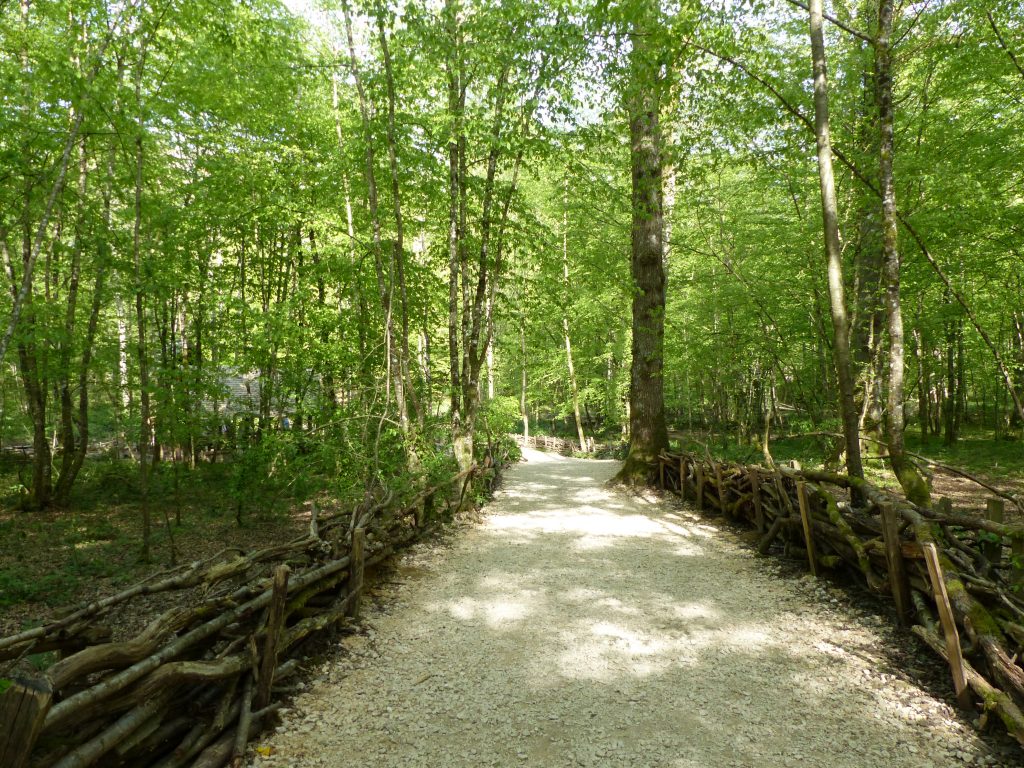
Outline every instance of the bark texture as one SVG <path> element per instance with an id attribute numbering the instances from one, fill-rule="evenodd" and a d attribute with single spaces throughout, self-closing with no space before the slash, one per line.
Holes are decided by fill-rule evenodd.
<path id="1" fill-rule="evenodd" d="M 886 427 L 891 467 L 909 500 L 924 507 L 929 505 L 929 490 L 921 474 L 905 453 L 904 442 L 905 419 L 903 405 L 905 364 L 904 333 L 900 297 L 900 265 L 893 165 L 894 135 L 893 81 L 890 43 L 894 16 L 894 0 L 880 0 L 878 32 L 875 43 L 875 71 L 878 90 L 880 138 L 880 187 L 882 194 L 883 219 L 882 224 L 883 271 L 889 340 L 889 387 L 887 396 Z"/>
<path id="2" fill-rule="evenodd" d="M 822 203 L 823 225 L 832 323 L 834 336 L 833 354 L 839 392 L 839 402 L 845 442 L 847 471 L 855 477 L 863 477 L 860 447 L 858 417 L 855 401 L 850 346 L 850 325 L 847 312 L 842 270 L 840 238 L 830 135 L 826 56 L 824 44 L 822 0 L 809 0 L 810 33 L 814 79 L 815 132 Z"/>
<path id="3" fill-rule="evenodd" d="M 627 95 L 631 149 L 632 203 L 631 272 L 633 281 L 631 382 L 629 400 L 630 447 L 626 460 L 616 479 L 629 485 L 653 482 L 657 473 L 657 456 L 669 446 L 663 396 L 664 324 L 666 279 L 663 261 L 663 238 L 664 234 L 661 143 L 659 117 L 658 68 L 652 60 L 648 32 L 650 21 L 640 22 L 634 27 L 630 91 Z"/>

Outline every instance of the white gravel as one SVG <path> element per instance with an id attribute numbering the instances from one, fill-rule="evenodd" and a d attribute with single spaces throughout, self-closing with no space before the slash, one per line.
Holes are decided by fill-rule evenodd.
<path id="1" fill-rule="evenodd" d="M 617 462 L 569 459 L 527 450 L 527 462 L 513 468 L 481 519 L 445 544 L 421 544 L 406 557 L 380 603 L 366 608 L 367 634 L 344 639 L 344 650 L 318 667 L 314 678 L 286 711 L 282 725 L 256 745 L 252 766 L 659 766 L 716 768 L 729 766 L 930 767 L 997 764 L 986 745 L 943 703 L 909 682 L 885 672 L 883 619 L 864 620 L 809 580 L 780 579 L 774 566 L 680 507 L 610 489 L 603 484 L 617 469 Z"/>

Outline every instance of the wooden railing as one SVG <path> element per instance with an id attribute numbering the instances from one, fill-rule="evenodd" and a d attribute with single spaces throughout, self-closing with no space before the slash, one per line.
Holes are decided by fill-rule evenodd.
<path id="1" fill-rule="evenodd" d="M 990 500 L 988 519 L 954 512 L 947 499 L 928 510 L 862 480 L 824 471 L 736 464 L 685 453 L 661 455 L 659 465 L 660 486 L 728 519 L 755 528 L 760 535 L 756 547 L 763 555 L 781 544 L 788 552 L 805 558 L 813 575 L 828 570 L 845 570 L 864 580 L 872 591 L 893 598 L 898 619 L 949 663 L 958 700 L 986 721 L 993 716 L 1024 746 L 1024 525 L 1002 523 L 1003 498 Z"/>
<path id="2" fill-rule="evenodd" d="M 66 768 L 142 766 L 218 768 L 229 761 L 240 765 L 246 742 L 272 718 L 283 682 L 297 670 L 299 647 L 310 638 L 341 629 L 358 617 L 364 570 L 420 537 L 435 518 L 435 506 L 461 507 L 475 477 L 488 484 L 498 469 L 490 465 L 461 472 L 398 506 L 388 498 L 366 501 L 344 514 L 319 519 L 314 508 L 308 534 L 246 555 L 231 549 L 66 613 L 60 620 L 0 639 L 0 678 L 5 677 L 2 667 L 33 654 L 57 651 L 61 657 L 37 677 L 15 677 L 0 697 L 0 767 Z M 159 616 L 133 638 L 113 641 L 103 618 L 145 595 L 182 591 L 181 605 Z"/>

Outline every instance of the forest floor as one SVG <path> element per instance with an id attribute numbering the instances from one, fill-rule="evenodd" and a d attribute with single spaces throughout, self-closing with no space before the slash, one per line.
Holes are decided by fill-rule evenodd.
<path id="1" fill-rule="evenodd" d="M 150 562 L 140 561 L 141 513 L 137 502 L 85 505 L 66 510 L 26 512 L 13 509 L 0 509 L 0 637 L 55 619 L 62 606 L 74 605 L 114 593 L 135 582 L 165 570 L 172 563 L 168 528 L 173 536 L 179 564 L 208 558 L 225 548 L 236 547 L 246 552 L 294 537 L 308 527 L 310 504 L 299 505 L 287 512 L 250 514 L 240 527 L 226 504 L 211 503 L 205 497 L 181 510 L 181 526 L 175 523 L 175 510 L 159 500 L 153 506 L 153 555 Z M 173 592 L 141 598 L 122 610 L 113 612 L 108 620 L 117 635 L 132 634 L 180 599 L 185 599 L 182 593 Z"/>
<path id="2" fill-rule="evenodd" d="M 445 538 L 416 545 L 378 586 L 364 612 L 366 633 L 345 638 L 315 663 L 276 731 L 253 746 L 252 766 L 343 766 L 355 760 L 367 766 L 663 766 L 712 768 L 755 765 L 938 768 L 967 765 L 1021 765 L 1021 750 L 998 736 L 979 736 L 950 704 L 948 673 L 907 634 L 893 630 L 884 604 L 851 597 L 837 586 L 796 575 L 785 563 L 757 557 L 733 531 L 713 524 L 689 509 L 650 495 L 629 495 L 606 485 L 618 462 L 570 459 L 527 450 L 525 462 L 508 471 L 503 488 L 477 521 Z"/>

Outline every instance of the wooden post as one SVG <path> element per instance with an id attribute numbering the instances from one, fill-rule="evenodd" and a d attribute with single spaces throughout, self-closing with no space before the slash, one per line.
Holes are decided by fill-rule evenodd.
<path id="1" fill-rule="evenodd" d="M 982 552 L 985 557 L 993 567 L 1000 565 L 1002 558 L 1002 538 L 998 537 L 993 541 L 985 540 L 981 548 Z M 987 508 L 986 517 L 993 522 L 1003 523 L 1005 508 L 1003 500 L 998 498 L 991 498 L 987 500 Z"/>
<path id="2" fill-rule="evenodd" d="M 362 528 L 358 528 L 353 531 L 350 559 L 349 591 L 351 598 L 346 609 L 346 616 L 353 619 L 358 618 L 363 585 L 364 569 L 365 565 L 364 556 L 365 530 Z"/>
<path id="3" fill-rule="evenodd" d="M 277 666 L 278 647 L 286 619 L 285 607 L 287 598 L 289 569 L 287 565 L 281 564 L 274 570 L 273 593 L 268 612 L 268 618 L 259 671 L 257 689 L 254 701 L 254 709 L 258 711 L 269 705 L 271 696 L 275 670 Z"/>
<path id="4" fill-rule="evenodd" d="M 698 460 L 694 462 L 696 493 L 696 504 L 699 510 L 703 510 L 704 479 L 703 466 L 701 461 Z"/>
<path id="5" fill-rule="evenodd" d="M 1024 539 L 1016 538 L 1012 540 L 1011 549 L 1013 566 L 1011 571 L 1010 578 L 1010 583 L 1024 589 Z"/>
<path id="6" fill-rule="evenodd" d="M 755 515 L 755 523 L 758 533 L 765 533 L 765 520 L 762 505 L 760 472 L 755 468 L 748 469 L 748 475 L 751 486 L 752 499 Z"/>
<path id="7" fill-rule="evenodd" d="M 659 488 L 663 493 L 665 489 L 665 460 L 660 454 L 658 458 L 659 470 Z"/>
<path id="8" fill-rule="evenodd" d="M 16 678 L 0 698 L 0 766 L 7 768 L 22 768 L 27 765 L 33 748 L 42 728 L 43 723 L 52 703 L 53 692 L 50 683 L 46 678 L 34 679 Z"/>
<path id="9" fill-rule="evenodd" d="M 910 588 L 903 561 L 897 513 L 892 504 L 883 504 L 881 508 L 881 517 L 883 537 L 885 545 L 888 571 L 892 594 L 895 601 L 900 625 L 905 627 L 910 625 L 912 608 Z"/>
<path id="10" fill-rule="evenodd" d="M 937 511 L 943 514 L 948 514 L 952 512 L 952 501 L 947 497 L 940 497 L 935 504 Z"/>
<path id="11" fill-rule="evenodd" d="M 810 513 L 805 481 L 799 479 L 796 484 L 800 512 L 804 533 L 809 564 L 812 575 L 818 577 L 818 570 L 811 522 Z"/>
<path id="12" fill-rule="evenodd" d="M 724 486 L 722 478 L 721 466 L 718 462 L 714 462 L 715 480 L 720 509 L 722 513 L 728 516 L 727 503 L 726 503 Z"/>
<path id="13" fill-rule="evenodd" d="M 680 477 L 679 487 L 680 497 L 684 502 L 686 499 L 686 490 L 687 468 L 687 461 L 685 457 L 681 455 L 679 459 L 679 479 Z"/>
<path id="14" fill-rule="evenodd" d="M 965 710 L 971 706 L 971 697 L 968 688 L 963 663 L 962 653 L 956 624 L 943 577 L 937 549 L 933 542 L 926 542 L 922 546 L 937 607 L 946 642 L 946 648 L 958 702 Z"/>
<path id="15" fill-rule="evenodd" d="M 434 493 L 431 492 L 425 495 L 418 513 L 418 518 L 416 521 L 416 527 L 422 528 L 429 524 L 433 514 L 434 504 Z"/>

